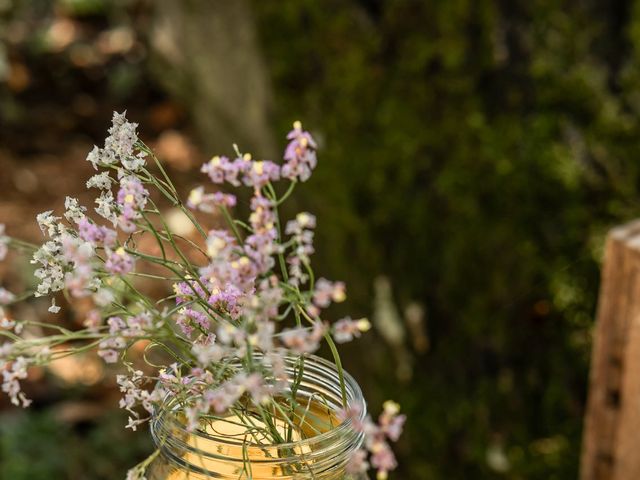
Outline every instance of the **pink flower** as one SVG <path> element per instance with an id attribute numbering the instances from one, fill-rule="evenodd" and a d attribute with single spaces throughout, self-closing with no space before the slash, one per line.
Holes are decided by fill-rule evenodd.
<path id="1" fill-rule="evenodd" d="M 134 258 L 131 256 L 121 247 L 114 252 L 109 251 L 105 265 L 105 269 L 112 274 L 124 275 L 132 271 L 134 266 Z"/>
<path id="2" fill-rule="evenodd" d="M 317 307 L 324 308 L 328 307 L 333 302 L 340 303 L 346 299 L 346 290 L 344 282 L 331 282 L 323 278 L 319 278 L 315 285 L 315 290 L 313 296 L 313 302 Z"/>
<path id="3" fill-rule="evenodd" d="M 293 180 L 306 181 L 310 176 L 312 171 L 316 166 L 317 162 L 315 150 L 318 147 L 309 132 L 302 130 L 302 124 L 297 120 L 293 125 L 293 129 L 288 133 L 287 137 L 290 141 L 285 150 L 284 155 L 285 163 L 282 167 L 281 176 Z"/>
<path id="4" fill-rule="evenodd" d="M 243 177 L 243 181 L 245 185 L 260 188 L 262 187 L 271 181 L 277 181 L 280 177 L 280 167 L 271 161 L 252 161 L 245 170 Z"/>
<path id="5" fill-rule="evenodd" d="M 345 343 L 361 336 L 361 333 L 368 331 L 371 327 L 370 322 L 366 319 L 353 320 L 349 317 L 345 317 L 334 324 L 333 329 L 333 337 L 337 343 Z"/>
<path id="6" fill-rule="evenodd" d="M 309 353 L 313 353 L 319 348 L 319 344 L 326 330 L 325 325 L 321 322 L 316 322 L 311 330 L 305 328 L 285 329 L 282 331 L 281 338 L 283 344 L 289 349 L 299 354 Z"/>
<path id="7" fill-rule="evenodd" d="M 119 220 L 120 225 L 123 230 L 130 232 L 135 228 L 132 221 L 141 217 L 140 211 L 144 209 L 148 199 L 149 193 L 144 187 L 139 179 L 131 174 L 120 178 L 120 188 L 117 195 L 117 203 L 120 208 L 121 212 Z"/>
<path id="8" fill-rule="evenodd" d="M 230 208 L 236 206 L 236 197 L 230 194 L 226 194 L 222 192 L 216 192 L 212 194 L 204 194 L 204 187 L 200 186 L 192 190 L 189 195 L 187 203 L 188 207 L 195 210 L 199 210 L 208 213 L 214 213 L 217 207 L 225 207 Z"/>
<path id="9" fill-rule="evenodd" d="M 78 224 L 79 230 L 78 230 L 80 238 L 96 246 L 101 245 L 107 247 L 113 247 L 116 242 L 117 236 L 115 231 L 106 227 L 97 225 L 93 223 L 86 217 L 83 217 Z"/>
<path id="10" fill-rule="evenodd" d="M 231 162 L 227 156 L 214 156 L 211 160 L 202 166 L 201 171 L 209 176 L 212 182 L 217 184 L 221 184 L 225 182 L 229 183 L 234 186 L 239 186 L 240 184 L 238 176 L 245 167 L 245 162 L 241 159 L 236 159 Z"/>
<path id="11" fill-rule="evenodd" d="M 363 449 L 358 449 L 353 453 L 348 462 L 346 468 L 347 473 L 352 474 L 357 474 L 366 472 L 369 468 L 369 464 L 367 461 L 367 451 Z"/>

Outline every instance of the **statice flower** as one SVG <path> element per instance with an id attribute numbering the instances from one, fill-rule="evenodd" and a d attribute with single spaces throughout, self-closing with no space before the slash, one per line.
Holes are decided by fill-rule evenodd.
<path id="1" fill-rule="evenodd" d="M 115 246 L 117 239 L 116 231 L 103 226 L 99 226 L 92 222 L 87 217 L 83 217 L 78 223 L 78 231 L 80 238 L 87 242 L 88 242 L 95 246 L 102 246 L 111 248 Z"/>
<path id="2" fill-rule="evenodd" d="M 48 309 L 49 312 L 51 313 L 58 314 L 61 309 L 61 307 L 56 304 L 55 298 L 52 298 L 50 307 Z"/>
<path id="3" fill-rule="evenodd" d="M 5 235 L 5 224 L 0 223 L 0 261 L 4 260 L 6 258 L 8 251 L 9 237 Z"/>
<path id="4" fill-rule="evenodd" d="M 316 225 L 316 217 L 306 212 L 303 212 L 296 215 L 295 219 L 288 222 L 285 229 L 286 234 L 291 235 L 295 248 L 287 259 L 289 266 L 290 282 L 295 285 L 305 284 L 308 279 L 308 274 L 303 267 L 310 264 L 310 257 L 314 252 L 313 242 L 314 236 L 314 229 Z"/>
<path id="5" fill-rule="evenodd" d="M 67 196 L 65 200 L 65 210 L 64 217 L 71 222 L 78 224 L 85 217 L 86 207 L 80 205 L 78 199 Z"/>
<path id="6" fill-rule="evenodd" d="M 243 176 L 243 183 L 248 186 L 252 186 L 258 188 L 265 186 L 269 182 L 278 180 L 280 177 L 280 167 L 271 161 L 254 161 L 249 168 L 246 169 Z"/>
<path id="7" fill-rule="evenodd" d="M 212 341 L 205 343 L 195 343 L 192 348 L 192 353 L 195 355 L 198 362 L 201 366 L 206 367 L 223 359 L 228 354 L 228 350 L 222 346 Z"/>
<path id="8" fill-rule="evenodd" d="M 106 363 L 116 363 L 119 358 L 119 352 L 123 350 L 126 346 L 126 341 L 122 336 L 113 337 L 107 338 L 99 343 L 99 349 L 97 353 Z"/>
<path id="9" fill-rule="evenodd" d="M 119 209 L 114 199 L 113 194 L 110 190 L 101 192 L 99 197 L 95 199 L 95 202 L 98 206 L 94 209 L 99 215 L 110 222 L 115 226 L 118 221 L 118 211 Z"/>
<path id="10" fill-rule="evenodd" d="M 352 341 L 355 338 L 359 338 L 361 334 L 368 331 L 371 327 L 370 322 L 366 319 L 353 320 L 349 317 L 345 317 L 334 324 L 332 329 L 333 337 L 337 343 L 344 343 Z"/>
<path id="11" fill-rule="evenodd" d="M 230 161 L 228 157 L 224 156 L 214 156 L 210 161 L 202 166 L 201 171 L 209 176 L 212 182 L 217 184 L 221 184 L 225 182 L 229 183 L 234 186 L 239 186 L 240 182 L 238 178 L 240 174 L 247 165 L 247 161 L 241 158 Z"/>
<path id="12" fill-rule="evenodd" d="M 308 180 L 317 163 L 316 154 L 317 145 L 309 132 L 303 130 L 301 122 L 297 121 L 293 123 L 293 128 L 287 136 L 290 141 L 286 148 L 284 155 L 285 164 L 282 167 L 281 176 L 292 180 L 298 180 L 303 182 Z"/>
<path id="13" fill-rule="evenodd" d="M 96 188 L 100 190 L 109 190 L 112 185 L 112 181 L 110 176 L 108 172 L 102 172 L 95 175 L 90 178 L 86 183 L 86 188 Z"/>
<path id="14" fill-rule="evenodd" d="M 259 273 L 265 273 L 272 269 L 275 263 L 273 257 L 279 250 L 276 244 L 277 234 L 275 213 L 273 207 L 272 202 L 263 196 L 256 194 L 251 201 L 251 206 L 252 212 L 249 218 L 253 233 L 245 239 L 245 251 L 247 255 L 253 262 Z"/>
<path id="15" fill-rule="evenodd" d="M 126 117 L 126 112 L 120 113 L 114 112 L 112 120 L 112 125 L 109 129 L 109 136 L 105 139 L 104 148 L 94 147 L 87 157 L 87 159 L 96 169 L 100 166 L 107 166 L 119 163 L 128 171 L 137 171 L 145 165 L 145 153 L 137 150 L 138 137 L 137 132 L 137 124 L 129 122 Z"/>
<path id="16" fill-rule="evenodd" d="M 108 251 L 107 259 L 105 263 L 105 269 L 112 274 L 125 275 L 133 270 L 135 261 L 133 257 L 126 252 L 121 246 L 115 251 Z"/>
<path id="17" fill-rule="evenodd" d="M 186 335 L 190 335 L 196 325 L 201 331 L 208 331 L 210 327 L 210 320 L 205 313 L 189 307 L 184 307 L 179 310 L 179 313 L 177 322 Z"/>
<path id="18" fill-rule="evenodd" d="M 326 326 L 321 322 L 316 322 L 311 330 L 304 328 L 284 329 L 281 335 L 281 341 L 287 348 L 298 354 L 312 353 L 317 350 L 326 330 Z"/>
<path id="19" fill-rule="evenodd" d="M 347 464 L 346 469 L 347 473 L 354 475 L 365 473 L 371 467 L 367 461 L 367 452 L 361 449 L 357 449 L 351 456 Z"/>
<path id="20" fill-rule="evenodd" d="M 117 202 L 120 208 L 121 214 L 119 218 L 120 227 L 125 231 L 131 232 L 136 228 L 132 221 L 141 217 L 140 211 L 143 210 L 147 203 L 149 193 L 136 176 L 130 175 L 125 175 L 120 180 L 120 188 L 117 197 Z"/>
<path id="21" fill-rule="evenodd" d="M 217 192 L 210 194 L 206 194 L 204 191 L 204 187 L 200 186 L 192 190 L 189 195 L 187 202 L 187 206 L 192 209 L 202 211 L 207 213 L 211 213 L 215 212 L 217 207 L 223 207 L 230 208 L 235 206 L 237 201 L 235 196 L 230 194 L 226 194 L 222 192 Z"/>
<path id="22" fill-rule="evenodd" d="M 332 282 L 321 277 L 316 283 L 313 297 L 313 301 L 315 305 L 321 308 L 325 308 L 329 306 L 332 301 L 338 303 L 343 302 L 346 298 L 346 288 L 344 282 Z"/>
<path id="23" fill-rule="evenodd" d="M 29 365 L 28 359 L 22 356 L 18 356 L 13 362 L 3 364 L 2 358 L 0 356 L 0 370 L 2 370 L 2 391 L 8 395 L 12 404 L 26 408 L 31 404 L 31 400 L 27 399 L 26 395 L 21 391 L 20 380 L 24 380 L 28 377 L 27 368 Z"/>
<path id="24" fill-rule="evenodd" d="M 388 441 L 397 441 L 402 432 L 406 417 L 399 414 L 400 408 L 398 404 L 392 401 L 388 401 L 384 403 L 384 409 L 379 418 L 377 424 L 368 416 L 361 422 L 358 417 L 362 407 L 355 405 L 338 412 L 338 418 L 342 421 L 351 421 L 352 427 L 357 431 L 364 433 L 366 449 L 370 452 L 370 464 L 377 469 L 377 480 L 384 480 L 388 479 L 388 472 L 396 468 L 397 462 Z M 352 473 L 356 473 L 359 466 L 361 468 L 366 457 L 366 452 L 362 450 L 351 459 L 354 463 Z"/>
<path id="25" fill-rule="evenodd" d="M 62 233 L 66 231 L 65 227 L 60 223 L 61 217 L 54 216 L 52 210 L 46 211 L 39 214 L 36 217 L 37 222 L 43 234 L 49 236 L 50 238 L 54 238 Z"/>
<path id="26" fill-rule="evenodd" d="M 34 252 L 31 263 L 40 265 L 33 274 L 40 280 L 36 291 L 35 296 L 43 296 L 51 292 L 61 291 L 64 287 L 64 281 L 65 271 L 69 266 L 69 261 L 65 256 L 65 252 L 63 246 L 63 238 L 68 237 L 66 229 L 62 224 L 57 221 L 61 218 L 53 215 L 51 211 L 41 213 L 37 217 L 38 223 L 44 235 L 48 235 L 51 238 L 43 244 L 39 249 Z"/>

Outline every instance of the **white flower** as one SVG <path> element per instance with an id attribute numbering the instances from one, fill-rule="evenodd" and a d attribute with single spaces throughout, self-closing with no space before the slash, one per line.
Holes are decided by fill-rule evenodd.
<path id="1" fill-rule="evenodd" d="M 63 226 L 57 222 L 62 218 L 53 215 L 53 211 L 52 210 L 46 211 L 39 214 L 36 217 L 37 222 L 42 232 L 50 237 L 54 237 L 60 233 L 64 230 L 64 226 Z"/>
<path id="2" fill-rule="evenodd" d="M 86 160 L 90 162 L 96 170 L 101 161 L 101 149 L 98 147 L 94 145 L 94 147 L 88 155 L 87 154 Z"/>
<path id="3" fill-rule="evenodd" d="M 65 213 L 64 215 L 67 220 L 77 223 L 85 217 L 86 207 L 80 205 L 78 199 L 66 196 L 65 201 Z"/>
<path id="4" fill-rule="evenodd" d="M 108 190 L 109 191 L 103 191 L 100 196 L 94 201 L 98 205 L 94 210 L 101 216 L 112 223 L 115 226 L 117 223 L 117 217 L 116 204 L 112 192 Z"/>
<path id="5" fill-rule="evenodd" d="M 86 188 L 97 188 L 101 190 L 109 190 L 111 187 L 111 179 L 108 172 L 102 172 L 91 177 L 86 183 Z"/>
<path id="6" fill-rule="evenodd" d="M 131 171 L 137 171 L 144 166 L 146 162 L 144 154 L 140 153 L 133 157 L 123 157 L 121 161 L 122 164 L 125 169 Z"/>
<path id="7" fill-rule="evenodd" d="M 52 313 L 56 314 L 60 311 L 61 307 L 56 305 L 55 298 L 52 298 L 51 305 L 48 309 L 49 312 Z"/>

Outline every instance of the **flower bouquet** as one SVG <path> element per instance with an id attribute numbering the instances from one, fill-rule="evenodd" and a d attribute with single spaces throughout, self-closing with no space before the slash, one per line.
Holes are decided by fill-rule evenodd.
<path id="1" fill-rule="evenodd" d="M 10 237 L 0 224 L 0 260 L 6 257 L 9 247 L 30 255 L 38 283 L 34 291 L 16 295 L 0 287 L 0 368 L 3 390 L 15 405 L 26 407 L 31 403 L 20 387 L 32 366 L 42 366 L 66 356 L 95 351 L 107 363 L 117 365 L 121 407 L 129 411 L 128 429 L 148 422 L 158 450 L 128 472 L 128 479 L 157 478 L 337 479 L 358 478 L 372 465 L 381 480 L 397 465 L 388 442 L 398 439 L 405 419 L 396 403 L 386 402 L 377 424 L 369 417 L 358 384 L 344 371 L 336 345 L 356 338 L 371 327 L 367 319 L 327 321 L 322 312 L 333 302 L 345 301 L 345 284 L 315 277 L 310 263 L 316 219 L 309 213 L 300 213 L 284 224 L 277 213 L 299 183 L 307 181 L 316 165 L 316 141 L 297 121 L 289 133 L 282 164 L 256 159 L 235 147 L 235 157 L 215 156 L 201 168 L 213 184 L 251 189 L 248 220 L 233 218 L 237 196 L 199 186 L 183 201 L 169 176 L 150 148 L 138 138 L 137 125 L 116 112 L 103 148 L 95 147 L 86 158 L 98 172 L 86 182 L 97 195 L 92 213 L 75 198 L 66 197 L 62 217 L 49 210 L 36 216 L 45 241 L 39 246 Z M 11 305 L 32 297 L 51 296 L 50 312 L 57 315 L 61 308 L 55 301 L 59 291 L 71 304 L 80 300 L 91 305 L 81 328 L 69 329 L 59 323 L 13 318 Z M 177 232 L 160 210 L 164 201 L 192 225 L 193 237 Z M 328 345 L 333 361 L 329 362 L 314 355 L 323 341 Z M 199 216 L 224 221 L 224 227 L 205 229 Z"/>

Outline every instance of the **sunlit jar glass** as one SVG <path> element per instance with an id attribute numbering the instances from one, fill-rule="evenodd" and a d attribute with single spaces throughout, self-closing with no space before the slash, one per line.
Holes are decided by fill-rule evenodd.
<path id="1" fill-rule="evenodd" d="M 147 471 L 147 480 L 202 480 L 209 479 L 234 480 L 243 479 L 264 480 L 287 479 L 294 480 L 365 480 L 367 475 L 355 476 L 346 474 L 346 465 L 351 456 L 363 444 L 363 435 L 354 431 L 349 420 L 340 424 L 335 417 L 335 413 L 342 405 L 338 373 L 335 365 L 319 357 L 310 355 L 305 359 L 303 377 L 297 390 L 296 397 L 299 404 L 304 406 L 309 418 L 323 418 L 335 424 L 333 428 L 312 436 L 295 431 L 289 442 L 272 445 L 247 440 L 246 425 L 238 425 L 236 430 L 232 421 L 209 424 L 207 428 L 188 432 L 177 410 L 166 409 L 156 415 L 151 422 L 151 430 L 154 441 L 160 452 Z M 345 372 L 348 405 L 365 405 L 361 390 L 353 378 Z M 291 356 L 285 360 L 289 378 L 293 378 L 297 358 Z M 367 408 L 363 406 L 361 414 L 363 419 Z"/>

